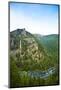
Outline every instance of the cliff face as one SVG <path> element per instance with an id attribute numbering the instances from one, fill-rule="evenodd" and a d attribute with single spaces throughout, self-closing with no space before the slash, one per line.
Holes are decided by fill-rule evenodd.
<path id="1" fill-rule="evenodd" d="M 19 49 L 21 36 L 26 36 L 26 32 L 25 29 L 17 29 L 17 30 L 10 32 L 10 49 L 12 50 L 14 50 L 17 49 L 15 50 Z"/>
<path id="2" fill-rule="evenodd" d="M 26 31 L 24 27 L 23 29 L 18 29 L 14 31 L 10 32 L 10 49 L 13 50 L 21 48 L 20 47 L 20 40 L 23 40 L 23 38 L 28 37 L 32 37 L 32 34 Z"/>
<path id="3" fill-rule="evenodd" d="M 39 50 L 39 46 L 33 35 L 25 30 L 26 29 L 21 30 L 23 29 L 20 29 L 16 30 L 10 33 L 10 48 L 12 53 L 17 54 L 19 52 L 20 53 L 20 57 L 23 59 L 21 60 L 26 59 L 26 62 L 28 58 L 29 59 L 34 60 L 38 62 L 42 59 L 44 59 L 44 54 L 43 50 Z M 42 48 L 42 47 L 41 46 L 41 48 Z"/>
<path id="4" fill-rule="evenodd" d="M 36 60 L 38 63 L 38 59 L 39 61 L 42 57 L 43 56 L 42 51 L 39 50 L 38 45 L 34 38 L 27 38 L 29 37 L 25 38 L 22 40 L 21 47 L 21 55 L 22 59 L 24 57 L 26 57 L 26 59 L 31 58 L 32 60 Z"/>

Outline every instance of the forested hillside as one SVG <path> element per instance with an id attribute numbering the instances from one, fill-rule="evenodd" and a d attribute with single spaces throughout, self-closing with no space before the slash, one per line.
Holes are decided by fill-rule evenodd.
<path id="1" fill-rule="evenodd" d="M 34 35 L 28 32 L 24 29 L 18 29 L 12 32 L 10 32 L 10 87 L 18 87 L 22 86 L 20 87 L 27 86 L 33 86 L 37 85 L 35 86 L 44 85 L 55 85 L 59 84 L 58 71 L 58 35 L 53 35 L 45 36 L 41 37 L 41 35 Z"/>

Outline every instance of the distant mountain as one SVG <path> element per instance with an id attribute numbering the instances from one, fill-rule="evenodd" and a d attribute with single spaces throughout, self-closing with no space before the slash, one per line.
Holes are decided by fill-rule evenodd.
<path id="1" fill-rule="evenodd" d="M 57 34 L 46 35 L 42 36 L 43 35 L 35 34 L 37 35 L 33 35 L 38 39 L 36 40 L 40 40 L 39 41 L 44 47 L 48 52 L 48 53 L 52 53 L 52 54 L 56 52 L 57 53 L 58 53 L 58 49 L 59 39 L 59 35 Z"/>

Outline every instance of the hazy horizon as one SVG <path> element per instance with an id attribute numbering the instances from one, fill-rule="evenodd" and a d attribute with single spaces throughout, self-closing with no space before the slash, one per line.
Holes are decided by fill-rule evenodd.
<path id="1" fill-rule="evenodd" d="M 21 28 L 19 29 L 23 28 L 27 29 L 25 30 L 33 34 L 50 35 L 48 34 L 58 34 L 58 5 L 52 5 L 38 4 L 32 4 L 18 3 L 10 3 L 10 31 L 17 30 L 15 29 Z"/>

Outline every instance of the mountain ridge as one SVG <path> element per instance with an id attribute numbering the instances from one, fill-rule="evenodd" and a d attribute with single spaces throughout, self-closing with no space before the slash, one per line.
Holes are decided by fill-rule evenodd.
<path id="1" fill-rule="evenodd" d="M 12 51 L 15 55 L 16 57 L 16 54 L 20 53 L 19 54 L 18 60 L 20 57 L 22 59 L 21 63 L 26 61 L 28 63 L 32 62 L 37 63 L 35 62 L 40 63 L 42 63 L 44 69 L 45 69 L 43 63 L 41 62 L 45 62 L 48 66 L 47 62 L 50 62 L 50 63 L 48 67 L 46 69 L 51 66 L 51 65 L 53 66 L 54 66 L 54 63 L 53 65 L 51 63 L 50 59 L 51 61 L 51 58 L 53 62 L 52 55 L 52 54 L 53 53 L 54 54 L 56 56 L 54 58 L 56 59 L 57 52 L 56 55 L 55 54 L 55 53 L 52 52 L 52 50 L 53 52 L 53 48 L 56 52 L 57 49 L 53 47 L 56 46 L 54 42 L 58 41 L 55 37 L 55 39 L 52 38 L 52 40 L 50 39 L 49 41 L 49 38 L 47 39 L 46 40 L 45 36 L 41 37 L 36 38 L 38 37 L 26 31 L 26 28 L 25 30 L 17 29 L 17 31 L 16 29 L 12 35 L 12 33 L 11 31 L 12 37 L 9 38 L 12 40 L 11 42 L 11 45 L 12 43 L 13 40 L 14 45 L 13 43 L 13 48 L 12 45 L 11 46 L 10 45 L 11 49 L 11 53 Z M 53 37 L 50 35 L 50 36 L 47 37 L 51 37 Z M 50 50 L 52 53 L 51 54 L 50 52 L 49 54 Z M 48 44 L 47 42 L 48 40 Z M 50 44 L 51 42 L 51 46 Z M 53 44 L 55 45 L 52 45 Z"/>

